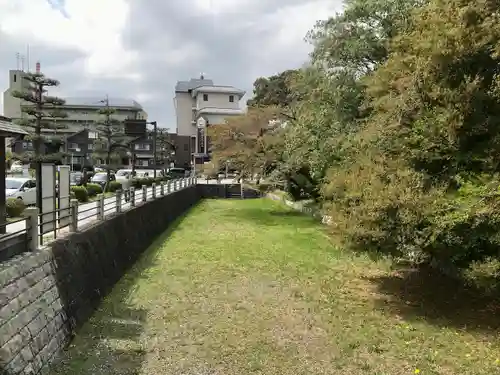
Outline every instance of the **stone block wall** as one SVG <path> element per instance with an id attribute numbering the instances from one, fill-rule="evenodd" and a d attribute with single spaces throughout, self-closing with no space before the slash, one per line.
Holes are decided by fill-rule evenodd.
<path id="1" fill-rule="evenodd" d="M 205 184 L 201 183 L 197 185 L 198 192 L 202 198 L 241 198 L 241 184 Z M 244 198 L 259 198 L 261 195 L 259 191 L 246 187 L 244 189 Z"/>
<path id="2" fill-rule="evenodd" d="M 50 244 L 48 248 L 32 253 L 25 253 L 0 264 L 0 375 L 36 375 L 50 373 L 49 366 L 63 347 L 68 343 L 75 332 L 90 316 L 103 298 L 149 245 L 177 219 L 201 198 L 195 185 L 154 200 L 140 204 L 136 207 L 64 237 Z"/>
<path id="3" fill-rule="evenodd" d="M 49 363 L 65 344 L 68 336 L 65 315 L 57 287 L 52 256 L 48 250 L 34 253 L 25 253 L 0 264 L 0 374 L 2 367 L 6 374 L 37 374 L 48 367 Z"/>

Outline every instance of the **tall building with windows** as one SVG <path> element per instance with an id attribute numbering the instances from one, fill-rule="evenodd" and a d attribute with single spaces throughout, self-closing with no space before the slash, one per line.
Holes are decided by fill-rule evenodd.
<path id="1" fill-rule="evenodd" d="M 178 137 L 184 138 L 191 157 L 197 156 L 198 162 L 208 158 L 209 148 L 209 144 L 206 133 L 207 127 L 223 123 L 228 116 L 242 115 L 244 111 L 240 106 L 240 102 L 245 93 L 245 91 L 232 86 L 215 85 L 213 81 L 201 75 L 200 78 L 193 78 L 188 81 L 180 81 L 176 83 L 175 92 L 174 105 L 176 110 L 177 132 Z"/>
<path id="2" fill-rule="evenodd" d="M 44 133 L 55 134 L 66 138 L 66 152 L 71 154 L 72 163 L 79 168 L 92 164 L 91 155 L 94 141 L 98 136 L 96 129 L 97 123 L 103 120 L 103 116 L 98 111 L 107 105 L 115 110 L 113 117 L 119 121 L 129 120 L 147 119 L 147 114 L 139 103 L 134 100 L 113 97 L 107 98 L 103 95 L 102 97 L 72 97 L 64 98 L 65 104 L 60 107 L 68 116 L 63 119 L 55 119 L 56 130 L 43 129 Z M 29 81 L 23 79 L 27 72 L 20 70 L 9 70 L 9 87 L 3 92 L 3 112 L 5 116 L 14 120 L 22 118 L 24 114 L 22 108 L 33 104 L 12 96 L 12 91 L 25 91 L 29 89 L 30 85 Z M 15 153 L 19 154 L 23 152 L 32 150 L 32 144 L 29 140 L 16 139 L 12 140 L 12 148 Z"/>

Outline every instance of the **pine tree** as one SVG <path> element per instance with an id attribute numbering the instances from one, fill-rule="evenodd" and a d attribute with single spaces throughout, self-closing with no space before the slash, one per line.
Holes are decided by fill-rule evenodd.
<path id="1" fill-rule="evenodd" d="M 28 103 L 21 105 L 21 111 L 29 116 L 14 121 L 24 128 L 29 134 L 26 139 L 33 141 L 34 151 L 28 151 L 17 157 L 25 162 L 34 163 L 40 166 L 42 162 L 54 162 L 61 161 L 65 154 L 60 151 L 60 147 L 64 142 L 63 136 L 57 136 L 57 130 L 66 127 L 61 124 L 57 124 L 56 119 L 66 118 L 67 114 L 57 107 L 64 105 L 65 101 L 60 98 L 52 96 L 44 95 L 47 91 L 46 87 L 54 87 L 60 85 L 57 80 L 45 77 L 42 73 L 25 73 L 23 79 L 27 80 L 30 84 L 29 88 L 23 91 L 16 91 L 12 92 L 12 96 Z"/>
<path id="2" fill-rule="evenodd" d="M 110 107 L 108 97 L 102 101 L 106 106 L 97 112 L 105 118 L 96 125 L 96 130 L 99 136 L 95 143 L 94 151 L 92 155 L 93 160 L 100 159 L 105 161 L 105 167 L 107 174 L 107 179 L 104 191 L 108 191 L 111 172 L 113 168 L 113 164 L 120 164 L 121 159 L 130 147 L 131 138 L 126 135 L 124 131 L 124 123 L 111 116 L 116 112 L 115 108 Z"/>

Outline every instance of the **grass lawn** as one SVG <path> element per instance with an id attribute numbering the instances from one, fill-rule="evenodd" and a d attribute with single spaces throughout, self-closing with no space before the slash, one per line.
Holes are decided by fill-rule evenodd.
<path id="1" fill-rule="evenodd" d="M 500 374 L 500 318 L 497 301 L 483 297 L 475 290 L 422 271 L 392 270 L 388 262 L 346 252 L 333 245 L 321 226 L 309 218 L 288 210 L 278 203 L 267 200 L 207 200 L 196 207 L 168 233 L 158 240 L 105 300 L 97 313 L 81 330 L 53 374 L 236 375 L 244 374 L 295 375 L 341 374 L 345 375 L 460 374 Z"/>

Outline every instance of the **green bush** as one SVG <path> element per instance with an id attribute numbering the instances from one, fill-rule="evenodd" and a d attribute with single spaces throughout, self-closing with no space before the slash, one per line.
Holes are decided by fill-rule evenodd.
<path id="1" fill-rule="evenodd" d="M 83 186 L 72 186 L 71 189 L 71 191 L 74 195 L 77 200 L 82 203 L 88 202 L 89 196 L 87 189 Z"/>
<path id="2" fill-rule="evenodd" d="M 122 189 L 122 186 L 120 182 L 116 181 L 110 181 L 107 186 L 107 192 L 115 192 Z"/>
<path id="3" fill-rule="evenodd" d="M 91 197 L 97 196 L 97 195 L 102 193 L 103 191 L 102 187 L 98 184 L 93 183 L 89 183 L 86 185 L 87 193 L 88 191 L 88 196 Z"/>
<path id="4" fill-rule="evenodd" d="M 6 212 L 8 217 L 17 217 L 21 216 L 23 212 L 26 207 L 24 203 L 21 199 L 13 198 L 8 198 L 6 202 Z"/>
<path id="5" fill-rule="evenodd" d="M 137 190 L 137 189 L 141 188 L 142 184 L 141 186 L 141 180 L 143 179 L 137 178 L 133 178 L 132 181 L 131 185 Z"/>
<path id="6" fill-rule="evenodd" d="M 143 178 L 141 179 L 142 183 L 142 185 L 151 186 L 154 182 L 155 181 L 154 178 L 148 177 L 147 178 Z"/>

